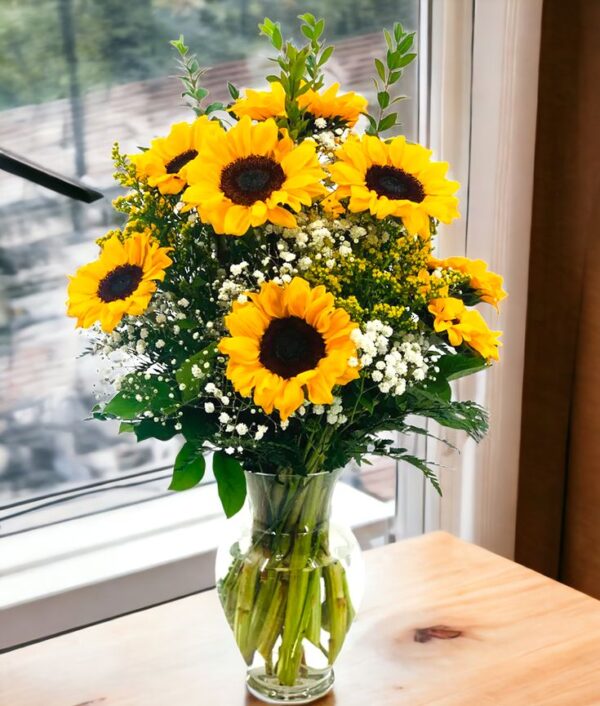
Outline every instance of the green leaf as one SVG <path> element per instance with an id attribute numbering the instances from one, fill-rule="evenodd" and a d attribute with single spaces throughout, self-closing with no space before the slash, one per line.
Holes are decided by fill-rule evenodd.
<path id="1" fill-rule="evenodd" d="M 393 27 L 394 35 L 396 42 L 399 42 L 404 34 L 404 31 L 403 26 L 400 22 L 396 22 Z"/>
<path id="2" fill-rule="evenodd" d="M 184 402 L 188 402 L 198 397 L 201 385 L 206 377 L 211 371 L 217 352 L 216 344 L 213 343 L 192 356 L 184 362 L 176 372 L 176 380 L 180 387 L 181 395 Z M 185 388 L 181 389 L 182 384 Z M 207 363 L 209 367 L 205 367 Z"/>
<path id="3" fill-rule="evenodd" d="M 158 380 L 156 375 L 146 376 L 142 374 L 132 374 L 122 382 L 121 390 L 104 406 L 103 414 L 127 420 L 137 419 L 144 411 L 167 412 L 171 411 L 178 406 L 178 400 L 170 385 L 165 380 Z M 173 397 L 168 396 L 173 393 Z"/>
<path id="4" fill-rule="evenodd" d="M 402 68 L 406 66 L 412 62 L 416 57 L 416 53 L 411 53 L 403 56 L 398 60 L 397 64 L 392 68 Z"/>
<path id="5" fill-rule="evenodd" d="M 452 390 L 446 378 L 442 375 L 437 375 L 436 379 L 428 379 L 424 388 L 427 392 L 445 402 L 450 402 L 452 395 Z"/>
<path id="6" fill-rule="evenodd" d="M 200 87 L 196 89 L 194 93 L 194 97 L 199 101 L 206 97 L 208 94 L 208 90 L 204 88 Z"/>
<path id="7" fill-rule="evenodd" d="M 301 30 L 304 35 L 309 39 L 312 40 L 313 38 L 313 32 L 314 30 L 310 27 L 306 25 L 301 25 Z"/>
<path id="8" fill-rule="evenodd" d="M 205 112 L 207 114 L 218 110 L 222 110 L 225 108 L 224 107 L 223 103 L 219 102 L 213 102 L 206 107 Z"/>
<path id="9" fill-rule="evenodd" d="M 396 124 L 397 113 L 391 113 L 383 118 L 379 123 L 378 128 L 379 132 L 382 132 L 391 128 Z"/>
<path id="10" fill-rule="evenodd" d="M 387 45 L 389 50 L 392 50 L 394 45 L 392 38 L 388 30 L 384 29 L 383 31 L 385 39 Z"/>
<path id="11" fill-rule="evenodd" d="M 382 61 L 381 60 L 376 58 L 375 60 L 375 64 L 377 71 L 378 74 L 382 81 L 385 81 L 386 74 L 385 67 Z"/>
<path id="12" fill-rule="evenodd" d="M 118 433 L 120 434 L 125 433 L 129 433 L 134 432 L 135 428 L 135 424 L 128 422 L 121 422 L 120 424 Z"/>
<path id="13" fill-rule="evenodd" d="M 169 486 L 169 490 L 179 491 L 186 490 L 195 486 L 201 481 L 204 475 L 206 465 L 202 450 L 194 444 L 186 442 L 177 455 L 175 462 L 172 480 Z"/>
<path id="14" fill-rule="evenodd" d="M 151 438 L 154 438 L 163 441 L 173 438 L 177 433 L 174 422 L 170 420 L 166 420 L 163 422 L 156 422 L 152 419 L 144 419 L 138 424 L 134 425 L 135 434 L 138 442 Z"/>
<path id="15" fill-rule="evenodd" d="M 187 54 L 188 48 L 184 42 L 184 36 L 181 34 L 177 40 L 171 40 L 170 43 L 181 55 Z"/>
<path id="16" fill-rule="evenodd" d="M 413 45 L 414 37 L 414 33 L 411 33 L 404 38 L 398 45 L 396 51 L 402 54 L 406 53 Z"/>
<path id="17" fill-rule="evenodd" d="M 472 374 L 485 369 L 489 366 L 488 362 L 481 356 L 476 356 L 457 354 L 449 354 L 439 359 L 436 365 L 440 370 L 438 376 L 444 378 L 449 381 L 461 378 L 461 377 Z"/>
<path id="18" fill-rule="evenodd" d="M 433 419 L 443 426 L 464 431 L 477 442 L 481 441 L 487 431 L 489 425 L 487 411 L 475 402 L 469 401 L 462 402 L 458 401 L 453 402 L 445 401 L 430 393 L 428 389 L 413 388 L 407 395 L 410 409 L 415 415 Z"/>
<path id="19" fill-rule="evenodd" d="M 316 19 L 314 15 L 308 12 L 298 16 L 298 18 L 307 24 L 313 27 L 316 23 Z"/>
<path id="20" fill-rule="evenodd" d="M 375 401 L 371 399 L 365 395 L 361 395 L 358 400 L 361 407 L 362 407 L 372 414 L 374 410 L 375 406 Z"/>
<path id="21" fill-rule="evenodd" d="M 390 97 L 389 93 L 386 91 L 381 91 L 377 93 L 377 98 L 379 105 L 382 109 L 384 109 L 389 105 Z"/>
<path id="22" fill-rule="evenodd" d="M 372 116 L 368 114 L 365 114 L 367 119 L 369 123 L 369 126 L 366 131 L 368 135 L 376 135 L 377 133 L 377 123 L 376 119 Z"/>
<path id="23" fill-rule="evenodd" d="M 402 71 L 400 70 L 395 70 L 390 73 L 388 80 L 389 85 L 393 85 L 394 84 L 399 80 L 402 75 Z"/>
<path id="24" fill-rule="evenodd" d="M 186 440 L 196 443 L 196 445 L 200 445 L 205 441 L 212 438 L 218 428 L 214 417 L 197 408 L 185 407 L 182 411 L 183 413 L 180 419 L 182 426 L 181 432 Z"/>
<path id="25" fill-rule="evenodd" d="M 227 86 L 230 94 L 233 100 L 237 100 L 239 97 L 240 93 L 238 89 L 235 85 L 228 81 Z"/>
<path id="26" fill-rule="evenodd" d="M 437 476 L 433 470 L 429 467 L 428 463 L 421 459 L 410 454 L 403 454 L 397 457 L 400 460 L 406 461 L 408 463 L 419 469 L 431 483 L 439 495 L 442 496 L 442 490 Z"/>
<path id="27" fill-rule="evenodd" d="M 272 32 L 271 40 L 273 45 L 277 50 L 281 50 L 283 44 L 283 40 L 281 32 L 279 26 L 275 25 Z"/>
<path id="28" fill-rule="evenodd" d="M 318 62 L 319 67 L 323 66 L 331 57 L 334 51 L 335 47 L 333 46 L 329 46 L 324 49 Z"/>
<path id="29" fill-rule="evenodd" d="M 242 467 L 238 461 L 231 456 L 221 451 L 216 451 L 213 457 L 213 470 L 218 486 L 218 491 L 225 513 L 228 518 L 233 516 L 240 510 L 244 503 L 246 495 L 246 482 Z"/>

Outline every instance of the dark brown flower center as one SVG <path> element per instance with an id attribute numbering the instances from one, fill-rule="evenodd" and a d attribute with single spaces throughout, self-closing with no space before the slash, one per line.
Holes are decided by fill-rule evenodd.
<path id="1" fill-rule="evenodd" d="M 171 160 L 166 164 L 166 172 L 169 174 L 175 174 L 179 172 L 183 166 L 184 166 L 198 155 L 197 151 L 193 149 L 190 149 L 178 155 Z"/>
<path id="2" fill-rule="evenodd" d="M 272 159 L 264 156 L 252 155 L 247 157 L 238 159 L 225 167 L 221 174 L 220 187 L 224 194 L 236 204 L 249 206 L 258 201 L 264 201 L 275 191 L 281 187 L 285 180 L 285 174 L 279 163 Z"/>
<path id="3" fill-rule="evenodd" d="M 404 199 L 419 203 L 423 201 L 425 197 L 425 193 L 422 184 L 412 175 L 398 168 L 392 166 L 374 165 L 367 170 L 365 180 L 368 188 L 375 191 L 380 196 L 384 196 L 389 199 L 396 200 Z"/>
<path id="4" fill-rule="evenodd" d="M 141 281 L 143 274 L 143 270 L 140 266 L 131 264 L 125 264 L 117 267 L 109 273 L 100 281 L 97 292 L 98 297 L 104 302 L 108 303 L 116 300 L 125 299 L 135 291 Z"/>
<path id="5" fill-rule="evenodd" d="M 326 352 L 325 343 L 321 335 L 303 319 L 295 316 L 273 319 L 267 328 L 261 339 L 259 361 L 268 369 L 286 379 L 291 378 L 307 370 L 315 368 L 320 359 L 324 357 Z"/>

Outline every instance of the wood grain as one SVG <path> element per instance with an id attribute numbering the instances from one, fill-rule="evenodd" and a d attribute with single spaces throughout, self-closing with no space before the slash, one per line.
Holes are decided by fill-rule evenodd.
<path id="1" fill-rule="evenodd" d="M 336 687 L 318 706 L 585 706 L 600 705 L 600 603 L 520 566 L 441 532 L 367 552 L 367 590 L 364 602 L 336 668 Z M 0 706 L 195 706 L 253 706 L 259 702 L 245 693 L 243 666 L 213 590 L 18 650 L 0 656 Z"/>

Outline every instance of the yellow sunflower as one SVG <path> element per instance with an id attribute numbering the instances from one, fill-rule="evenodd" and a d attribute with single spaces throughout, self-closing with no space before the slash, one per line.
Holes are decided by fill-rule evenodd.
<path id="1" fill-rule="evenodd" d="M 353 92 L 344 93 L 338 96 L 339 84 L 335 83 L 322 93 L 317 92 L 311 89 L 299 97 L 298 104 L 300 108 L 310 114 L 312 118 L 322 118 L 331 123 L 336 127 L 340 124 L 350 127 L 354 126 L 362 113 L 366 110 L 367 100 L 362 96 Z"/>
<path id="2" fill-rule="evenodd" d="M 503 280 L 502 276 L 489 270 L 486 262 L 480 259 L 474 260 L 468 258 L 456 256 L 444 259 L 430 258 L 428 264 L 431 269 L 442 268 L 455 270 L 469 277 L 470 281 L 470 287 L 477 292 L 483 301 L 488 303 L 497 308 L 498 304 L 507 296 L 507 292 L 503 288 Z"/>
<path id="3" fill-rule="evenodd" d="M 142 153 L 130 155 L 130 159 L 135 166 L 138 177 L 142 179 L 147 179 L 149 185 L 157 188 L 163 194 L 176 194 L 182 191 L 187 183 L 186 174 L 188 165 L 198 154 L 204 137 L 217 127 L 217 123 L 202 115 L 192 123 L 183 122 L 172 125 L 168 136 L 154 139 L 149 149 Z"/>
<path id="4" fill-rule="evenodd" d="M 498 348 L 503 344 L 498 340 L 502 332 L 490 330 L 484 319 L 478 311 L 473 309 L 468 309 L 460 299 L 452 297 L 442 297 L 430 301 L 428 307 L 429 312 L 434 315 L 434 330 L 439 333 L 443 332 L 447 334 L 449 343 L 455 347 L 465 343 L 487 360 L 499 360 L 499 354 Z"/>
<path id="5" fill-rule="evenodd" d="M 333 295 L 320 286 L 313 288 L 304 279 L 296 277 L 286 286 L 280 286 L 273 282 L 263 284 L 259 293 L 249 293 L 250 302 L 233 304 L 233 312 L 226 317 L 225 322 L 231 337 L 222 338 L 218 350 L 229 357 L 226 374 L 236 390 L 245 397 L 254 392 L 254 402 L 269 415 L 276 408 L 284 421 L 303 404 L 306 395 L 313 404 L 331 404 L 333 400 L 333 388 L 337 385 L 344 385 L 359 376 L 358 368 L 349 366 L 350 358 L 356 358 L 357 351 L 350 335 L 356 327 L 345 310 L 335 307 Z"/>
<path id="6" fill-rule="evenodd" d="M 389 216 L 400 217 L 409 233 L 428 237 L 430 233 L 430 216 L 447 224 L 458 217 L 458 199 L 453 195 L 459 187 L 458 182 L 445 179 L 448 163 L 430 161 L 431 151 L 417 144 L 409 144 L 403 136 L 385 142 L 374 136 L 365 135 L 360 138 L 352 135 L 336 153 L 337 161 L 329 167 L 330 174 L 337 186 L 336 195 L 338 199 L 349 197 L 348 207 L 351 212 L 368 211 L 380 220 Z"/>
<path id="7" fill-rule="evenodd" d="M 231 105 L 230 110 L 240 119 L 245 116 L 250 117 L 251 119 L 260 121 L 281 116 L 285 116 L 285 92 L 280 82 L 271 82 L 269 90 L 265 91 L 246 89 L 244 97 L 238 99 Z"/>
<path id="8" fill-rule="evenodd" d="M 106 333 L 112 331 L 125 314 L 140 315 L 145 311 L 156 288 L 155 280 L 164 280 L 165 270 L 173 262 L 166 254 L 172 248 L 163 248 L 146 233 L 135 233 L 123 242 L 115 235 L 105 242 L 97 261 L 82 266 L 70 280 L 68 287 L 68 315 L 77 318 L 77 326 L 87 328 L 98 320 Z"/>
<path id="9" fill-rule="evenodd" d="M 310 206 L 314 198 L 326 192 L 321 180 L 325 175 L 319 163 L 313 142 L 305 141 L 297 145 L 287 136 L 280 137 L 277 124 L 271 119 L 254 125 L 246 115 L 227 133 L 222 128 L 206 137 L 199 158 L 190 164 L 187 175 L 190 185 L 183 194 L 183 201 L 197 208 L 202 220 L 211 224 L 218 234 L 243 235 L 249 228 L 268 222 L 290 228 L 296 226 L 296 219 L 287 207 L 297 212 L 302 205 Z"/>

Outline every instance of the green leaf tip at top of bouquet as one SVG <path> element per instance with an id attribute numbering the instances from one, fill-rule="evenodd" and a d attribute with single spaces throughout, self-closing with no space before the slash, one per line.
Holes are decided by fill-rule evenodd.
<path id="1" fill-rule="evenodd" d="M 90 351 L 105 358 L 115 393 L 92 410 L 92 419 L 119 419 L 121 433 L 133 433 L 138 441 L 182 439 L 170 488 L 189 489 L 205 478 L 205 457 L 211 454 L 220 498 L 228 517 L 244 504 L 246 473 L 308 477 L 334 471 L 351 462 L 367 463 L 371 455 L 392 455 L 420 469 L 439 488 L 430 463 L 381 436 L 388 433 L 439 435 L 429 421 L 480 440 L 488 427 L 486 411 L 473 402 L 454 399 L 457 378 L 483 371 L 499 358 L 500 332 L 492 330 L 479 310 L 483 304 L 493 316 L 505 295 L 501 278 L 482 261 L 459 256 L 437 258 L 436 238 L 444 239 L 442 227 L 458 218 L 458 183 L 448 176 L 449 165 L 403 135 L 381 136 L 398 128 L 400 98 L 396 90 L 405 68 L 414 60 L 414 34 L 398 23 L 384 33 L 385 53 L 374 61 L 375 88 L 370 111 L 366 97 L 327 81 L 326 68 L 335 48 L 325 41 L 325 21 L 307 12 L 299 16 L 299 41 L 287 39 L 279 24 L 266 17 L 259 29 L 275 51 L 265 90 L 224 84 L 232 102 L 210 101 L 200 63 L 182 36 L 171 43 L 177 54 L 184 98 L 197 117 L 174 123 L 166 136 L 148 136 L 147 144 L 129 156 L 113 150 L 117 181 L 126 191 L 113 202 L 126 222 L 98 239 L 98 259 L 82 266 L 68 283 L 68 314 L 90 332 Z M 293 672 L 297 653 L 290 644 L 285 670 Z M 426 420 L 421 427 L 406 422 L 414 415 Z"/>
<path id="2" fill-rule="evenodd" d="M 417 57 L 416 53 L 410 51 L 414 42 L 415 33 L 405 31 L 400 22 L 394 24 L 393 31 L 384 30 L 384 35 L 387 48 L 384 61 L 378 58 L 373 59 L 377 76 L 373 79 L 377 95 L 379 109 L 377 115 L 367 114 L 368 123 L 367 134 L 376 135 L 389 130 L 399 125 L 397 111 L 388 110 L 392 106 L 406 97 L 399 95 L 393 96 L 392 87 L 402 78 L 403 70 Z"/>

